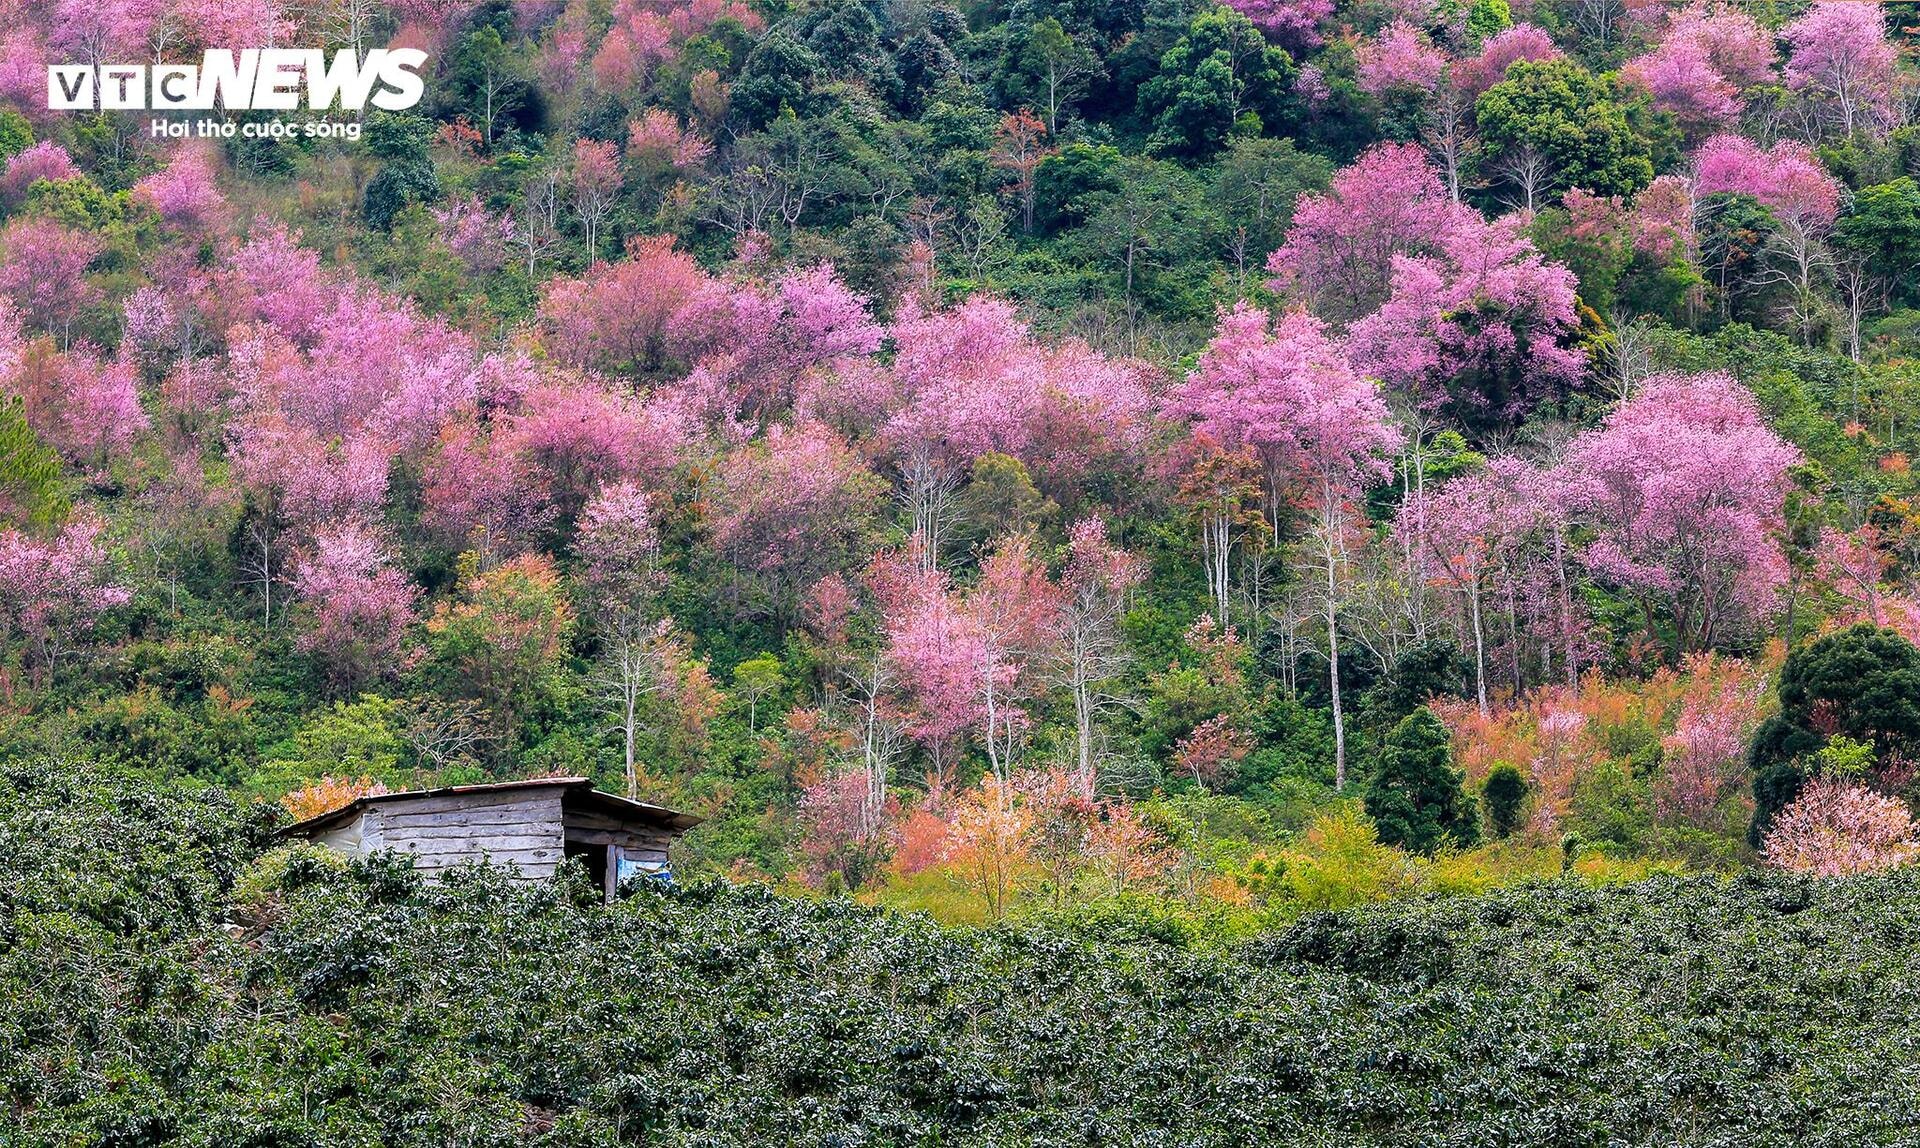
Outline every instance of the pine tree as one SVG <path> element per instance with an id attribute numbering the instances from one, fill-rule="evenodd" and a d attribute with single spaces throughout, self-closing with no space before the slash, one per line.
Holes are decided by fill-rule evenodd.
<path id="1" fill-rule="evenodd" d="M 1518 825 L 1522 805 L 1528 789 L 1526 781 L 1518 769 L 1508 764 L 1499 764 L 1490 771 L 1482 791 L 1495 836 L 1502 838 L 1509 836 Z"/>
<path id="2" fill-rule="evenodd" d="M 1376 824 L 1381 842 L 1428 853 L 1447 842 L 1462 845 L 1476 844 L 1479 838 L 1477 802 L 1464 791 L 1461 772 L 1453 767 L 1450 734 L 1429 708 L 1421 707 L 1400 722 L 1387 737 L 1377 769 L 1364 794 L 1365 809 Z"/>

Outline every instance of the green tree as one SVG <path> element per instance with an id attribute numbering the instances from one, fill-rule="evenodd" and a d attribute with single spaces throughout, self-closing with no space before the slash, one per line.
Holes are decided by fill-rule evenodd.
<path id="1" fill-rule="evenodd" d="M 0 109 L 0 159 L 8 158 L 29 147 L 36 141 L 30 122 L 18 112 L 11 109 Z"/>
<path id="2" fill-rule="evenodd" d="M 1199 270 L 1194 256 L 1208 244 L 1213 220 L 1198 195 L 1193 179 L 1177 166 L 1131 155 L 1116 165 L 1114 190 L 1090 193 L 1082 204 L 1088 219 L 1073 240 L 1085 255 L 1119 278 L 1122 298 L 1130 308 L 1142 292 L 1152 289 L 1158 303 L 1179 305 L 1177 299 L 1169 298 L 1169 288 L 1176 294 L 1183 273 Z"/>
<path id="3" fill-rule="evenodd" d="M 1027 79 L 1027 101 L 1037 108 L 1045 118 L 1050 132 L 1057 132 L 1061 115 L 1085 94 L 1090 83 L 1104 73 L 1099 59 L 1066 31 L 1058 19 L 1049 16 L 1031 25 L 1019 57 L 1019 66 Z"/>
<path id="4" fill-rule="evenodd" d="M 398 703 L 376 695 L 364 695 L 353 703 L 337 702 L 308 719 L 287 743 L 272 750 L 248 780 L 245 788 L 259 796 L 274 797 L 327 777 L 346 778 L 369 777 L 391 787 L 404 787 L 410 779 L 402 766 L 408 747 L 402 735 L 403 714 Z"/>
<path id="5" fill-rule="evenodd" d="M 1123 156 L 1115 146 L 1075 142 L 1067 145 L 1041 162 L 1036 172 L 1036 224 L 1042 234 L 1082 224 L 1090 207 L 1102 201 L 1095 194 L 1113 193 L 1118 187 L 1116 172 Z"/>
<path id="6" fill-rule="evenodd" d="M 1764 309 L 1756 305 L 1768 287 L 1761 273 L 1767 248 L 1778 225 L 1769 211 L 1750 195 L 1717 192 L 1700 200 L 1696 212 L 1696 226 L 1704 275 L 1715 296 L 1721 316 L 1726 319 L 1755 315 Z"/>
<path id="7" fill-rule="evenodd" d="M 1471 845 L 1479 840 L 1477 804 L 1463 788 L 1463 774 L 1453 766 L 1450 733 L 1429 708 L 1421 707 L 1402 720 L 1388 735 L 1377 767 L 1362 797 L 1368 814 L 1373 819 L 1382 842 L 1421 852 L 1430 852 L 1444 843 Z"/>
<path id="8" fill-rule="evenodd" d="M 1854 195 L 1834 229 L 1837 246 L 1865 263 L 1869 270 L 1888 284 L 1897 297 L 1908 299 L 1916 297 L 1911 272 L 1920 265 L 1920 187 L 1911 176 L 1903 176 L 1895 180 L 1861 189 Z"/>
<path id="9" fill-rule="evenodd" d="M 385 231 L 408 206 L 433 202 L 439 198 L 441 185 L 431 162 L 403 160 L 387 163 L 367 186 L 363 206 L 363 214 L 368 225 Z"/>
<path id="10" fill-rule="evenodd" d="M 748 55 L 740 76 L 732 87 L 730 107 L 751 128 L 762 128 L 778 118 L 784 108 L 802 116 L 812 112 L 812 91 L 824 74 L 824 65 L 818 54 L 783 29 L 774 29 Z"/>
<path id="11" fill-rule="evenodd" d="M 1512 16 L 1507 0 L 1471 0 L 1467 7 L 1466 24 L 1470 41 L 1477 43 L 1511 26 Z"/>
<path id="12" fill-rule="evenodd" d="M 375 111 L 368 115 L 364 129 L 365 145 L 371 155 L 382 160 L 430 160 L 429 149 L 436 129 L 432 120 L 418 114 Z"/>
<path id="13" fill-rule="evenodd" d="M 785 687 L 787 683 L 780 659 L 772 653 L 763 653 L 739 663 L 733 670 L 731 692 L 736 701 L 744 700 L 749 710 L 749 736 L 757 733 L 757 713 L 759 704 Z"/>
<path id="14" fill-rule="evenodd" d="M 46 526 L 64 517 L 68 504 L 60 484 L 60 463 L 57 453 L 38 438 L 25 419 L 21 402 L 16 396 L 0 401 L 0 515 L 13 526 Z"/>
<path id="15" fill-rule="evenodd" d="M 1650 183 L 1654 175 L 1650 145 L 1634 131 L 1610 84 L 1569 60 L 1521 61 L 1508 68 L 1505 79 L 1480 96 L 1476 104 L 1476 120 L 1482 140 L 1492 157 L 1492 170 L 1515 188 L 1526 207 L 1542 206 L 1549 195 L 1575 186 L 1599 194 L 1629 196 Z"/>
<path id="16" fill-rule="evenodd" d="M 1159 74 L 1140 89 L 1139 111 L 1153 125 L 1148 147 L 1156 153 L 1205 160 L 1220 151 L 1232 136 L 1256 136 L 1281 125 L 1288 116 L 1288 100 L 1294 73 L 1293 62 L 1284 50 L 1271 46 L 1249 19 L 1230 7 L 1210 8 L 1194 18 L 1185 35 L 1161 57 Z"/>
<path id="17" fill-rule="evenodd" d="M 1061 510 L 1036 487 L 1025 464 L 1016 457 L 991 451 L 973 462 L 970 480 L 957 499 L 958 521 L 952 536 L 962 544 L 985 545 L 1010 534 L 1029 532 L 1048 534 L 1057 524 Z"/>
<path id="18" fill-rule="evenodd" d="M 441 602 L 426 626 L 434 671 L 444 679 L 443 692 L 472 698 L 488 709 L 499 723 L 500 747 L 505 752 L 520 717 L 547 686 L 562 663 L 575 618 L 552 562 L 543 557 L 518 557 L 481 573 L 475 569 L 474 555 L 463 555 L 463 589 L 457 600 Z"/>
<path id="19" fill-rule="evenodd" d="M 1508 838 L 1518 825 L 1523 804 L 1528 791 L 1527 781 L 1512 764 L 1500 763 L 1490 771 L 1482 790 L 1490 821 L 1495 834 L 1499 838 Z"/>
<path id="20" fill-rule="evenodd" d="M 1247 274 L 1260 272 L 1267 255 L 1282 245 L 1295 202 L 1302 193 L 1323 188 L 1331 178 L 1333 164 L 1323 156 L 1298 150 L 1292 140 L 1238 137 L 1232 140 L 1212 171 L 1205 194 L 1223 229 L 1223 245 L 1243 285 Z"/>
<path id="21" fill-rule="evenodd" d="M 1816 758 L 1831 739 L 1845 738 L 1871 746 L 1875 760 L 1912 759 L 1920 750 L 1920 649 L 1894 631 L 1864 623 L 1825 636 L 1790 654 L 1781 672 L 1778 690 L 1780 710 L 1759 726 L 1748 753 L 1755 772 L 1754 791 L 1757 806 L 1749 830 L 1750 842 L 1761 841 L 1775 814 L 1801 792 Z"/>
<path id="22" fill-rule="evenodd" d="M 1586 842 L 1615 845 L 1626 851 L 1636 850 L 1651 825 L 1651 811 L 1645 787 L 1619 760 L 1609 758 L 1583 773 L 1576 782 L 1571 801 L 1571 821 L 1580 837 Z"/>
<path id="23" fill-rule="evenodd" d="M 521 63 L 522 53 L 502 37 L 501 30 L 490 23 L 482 23 L 460 40 L 442 73 L 441 105 L 446 114 L 464 114 L 479 128 L 489 149 L 494 146 L 496 129 L 509 124 L 530 128 L 539 122 L 539 92 L 526 80 Z"/>
<path id="24" fill-rule="evenodd" d="M 1452 640 L 1433 640 L 1406 647 L 1393 662 L 1392 671 L 1367 691 L 1362 708 L 1381 728 L 1397 723 L 1436 696 L 1462 696 L 1468 687 L 1470 664 Z"/>

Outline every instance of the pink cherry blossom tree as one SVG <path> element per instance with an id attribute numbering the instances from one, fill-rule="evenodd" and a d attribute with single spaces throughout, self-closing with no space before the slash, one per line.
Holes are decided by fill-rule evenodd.
<path id="1" fill-rule="evenodd" d="M 599 488 L 629 479 L 650 486 L 660 483 L 674 466 L 691 435 L 687 417 L 669 398 L 642 399 L 586 381 L 560 378 L 539 382 L 520 399 L 516 409 L 500 418 L 493 445 L 521 456 L 534 485 L 553 514 L 564 520 L 576 515 Z"/>
<path id="2" fill-rule="evenodd" d="M 944 543 L 941 504 L 969 463 L 992 451 L 1021 459 L 1045 491 L 1064 498 L 1096 462 L 1127 457 L 1145 445 L 1153 405 L 1147 368 L 1138 363 L 1104 356 L 1071 339 L 1050 347 L 1034 337 L 1008 302 L 978 295 L 949 311 L 924 311 L 914 302 L 903 305 L 891 329 L 895 355 L 888 371 L 841 371 L 810 390 L 802 405 L 855 431 L 874 426 L 903 474 L 912 529 L 926 539 L 925 558 L 937 561 Z"/>
<path id="3" fill-rule="evenodd" d="M 124 455 L 138 435 L 150 427 L 151 422 L 141 406 L 133 365 L 123 360 L 104 360 L 94 348 L 81 343 L 62 356 L 54 381 L 56 393 L 29 403 L 30 420 L 37 409 L 50 432 L 46 437 L 76 464 L 101 468 L 109 458 Z"/>
<path id="4" fill-rule="evenodd" d="M 1878 2 L 1859 3 L 1848 0 L 1819 0 L 1783 33 L 1791 49 L 1785 74 L 1790 87 L 1806 94 L 1826 109 L 1842 134 L 1850 136 L 1859 128 L 1883 123 L 1893 111 L 1896 50 L 1888 40 L 1884 14 Z"/>
<path id="5" fill-rule="evenodd" d="M 261 222 L 254 225 L 245 242 L 229 249 L 218 275 L 221 298 L 227 303 L 227 322 L 267 322 L 298 346 L 309 345 L 322 327 L 323 320 L 333 311 L 342 287 L 341 277 L 322 266 L 318 253 L 299 245 L 300 236 L 281 225 Z"/>
<path id="6" fill-rule="evenodd" d="M 1829 261 L 1824 244 L 1838 214 L 1843 189 L 1805 144 L 1784 139 L 1765 151 L 1741 136 L 1722 133 L 1704 142 L 1694 158 L 1696 193 L 1703 196 L 1723 191 L 1752 195 L 1768 208 L 1779 225 L 1769 239 L 1770 249 L 1780 257 L 1766 274 L 1777 281 L 1784 281 L 1792 292 L 1792 315 L 1800 326 L 1803 339 L 1809 338 L 1823 304 L 1817 291 Z"/>
<path id="7" fill-rule="evenodd" d="M 950 579 L 913 552 L 921 544 L 915 538 L 904 551 L 887 551 L 875 556 L 866 570 L 866 582 L 880 609 L 886 644 L 884 656 L 856 681 L 856 693 L 863 707 L 873 711 L 883 691 L 894 689 L 902 728 L 927 755 L 925 775 L 930 805 L 940 805 L 952 783 L 967 735 L 979 720 L 978 681 L 985 647 L 953 592 Z"/>
<path id="8" fill-rule="evenodd" d="M 1345 322 L 1372 311 L 1387 297 L 1394 256 L 1426 251 L 1448 220 L 1465 209 L 1452 202 L 1432 165 L 1418 145 L 1389 143 L 1377 146 L 1336 174 L 1327 193 L 1302 196 L 1296 205 L 1285 244 L 1269 257 L 1270 287 L 1307 303 L 1317 315 L 1334 322 Z"/>
<path id="9" fill-rule="evenodd" d="M 1737 88 L 1743 89 L 1775 79 L 1775 35 L 1747 12 L 1734 5 L 1704 3 L 1697 1 L 1674 15 L 1670 23 L 1669 37 L 1691 40 L 1704 48 L 1709 62 L 1716 72 Z"/>
<path id="10" fill-rule="evenodd" d="M 1823 877 L 1850 876 L 1880 872 L 1912 862 L 1920 853 L 1920 845 L 1910 811 L 1902 800 L 1836 779 L 1820 778 L 1810 782 L 1800 795 L 1776 816 L 1763 848 L 1767 861 L 1781 868 Z"/>
<path id="11" fill-rule="evenodd" d="M 1350 341 L 1357 367 L 1414 397 L 1428 409 L 1447 411 L 1455 419 L 1478 427 L 1516 423 L 1542 401 L 1578 384 L 1585 365 L 1585 356 L 1570 344 L 1578 328 L 1575 277 L 1562 265 L 1545 262 L 1524 232 L 1522 218 L 1508 217 L 1488 223 L 1467 209 L 1440 226 L 1434 255 L 1394 255 L 1390 295 L 1377 311 L 1352 325 Z"/>
<path id="12" fill-rule="evenodd" d="M 1035 557 L 1030 536 L 1016 535 L 1003 539 L 982 565 L 979 581 L 966 593 L 963 608 L 969 631 L 978 643 L 978 657 L 974 664 L 974 692 L 990 767 L 1001 781 L 1010 781 L 1031 720 L 1029 705 L 1043 685 L 1042 670 L 1059 640 L 1060 590 L 1048 578 L 1045 566 Z"/>
<path id="13" fill-rule="evenodd" d="M 1397 448 L 1401 439 L 1376 388 L 1359 375 L 1319 320 L 1303 312 L 1288 312 L 1275 323 L 1264 311 L 1244 301 L 1225 314 L 1195 371 L 1169 393 L 1164 412 L 1187 421 L 1229 450 L 1243 445 L 1254 449 L 1264 470 L 1269 528 L 1277 541 L 1289 493 L 1300 486 L 1319 487 L 1322 479 L 1345 480 L 1380 470 L 1379 457 Z"/>
<path id="14" fill-rule="evenodd" d="M 583 612 L 602 639 L 602 658 L 593 682 L 620 735 L 628 795 L 636 795 L 639 788 L 638 741 L 645 715 L 645 699 L 661 689 L 665 680 L 665 655 L 671 648 L 668 624 L 659 615 L 657 596 L 664 580 L 659 567 L 660 545 L 651 504 L 644 490 L 627 481 L 602 489 L 584 509 L 575 546 L 586 596 Z"/>
<path id="15" fill-rule="evenodd" d="M 1532 24 L 1520 21 L 1484 40 L 1476 57 L 1459 62 L 1455 70 L 1455 80 L 1471 100 L 1502 81 L 1508 68 L 1520 61 L 1544 61 L 1557 58 L 1562 54 L 1546 30 Z"/>
<path id="16" fill-rule="evenodd" d="M 82 174 L 65 149 L 51 140 L 42 140 L 9 157 L 6 164 L 4 175 L 0 175 L 0 197 L 10 204 L 22 203 L 33 184 L 41 180 L 58 181 L 73 178 Z"/>
<path id="17" fill-rule="evenodd" d="M 1301 49 L 1316 47 L 1322 42 L 1321 25 L 1334 14 L 1335 6 L 1333 0 L 1233 0 L 1231 6 L 1274 39 L 1297 53 Z"/>
<path id="18" fill-rule="evenodd" d="M 451 201 L 443 207 L 434 209 L 432 213 L 440 228 L 441 240 L 469 271 L 478 274 L 487 274 L 498 270 L 505 262 L 510 248 L 519 234 L 511 213 L 504 212 L 496 216 L 487 210 L 477 196 L 469 195 Z"/>
<path id="19" fill-rule="evenodd" d="M 1583 558 L 1596 576 L 1640 597 L 1650 629 L 1658 609 L 1672 626 L 1674 654 L 1709 649 L 1772 610 L 1788 572 L 1778 541 L 1789 470 L 1801 456 L 1768 426 L 1750 393 L 1727 375 L 1662 375 L 1652 377 L 1596 430 L 1585 433 L 1572 443 L 1560 473 L 1571 503 L 1595 535 Z"/>
<path id="20" fill-rule="evenodd" d="M 1119 624 L 1134 589 L 1145 579 L 1145 564 L 1108 540 L 1105 524 L 1098 516 L 1077 521 L 1068 532 L 1068 557 L 1061 581 L 1060 638 L 1058 653 L 1059 672 L 1074 701 L 1076 744 L 1075 782 L 1082 797 L 1093 798 L 1097 776 L 1094 723 L 1101 712 L 1125 703 L 1109 690 L 1125 664 L 1125 649 Z"/>
<path id="21" fill-rule="evenodd" d="M 37 675 L 50 671 L 84 641 L 106 611 L 130 601 L 131 590 L 112 581 L 110 555 L 103 543 L 104 523 L 95 517 L 81 516 L 68 523 L 51 539 L 43 540 L 12 530 L 0 531 L 0 633 L 23 649 L 28 664 Z"/>
<path id="22" fill-rule="evenodd" d="M 1658 177 L 1635 197 L 1628 219 L 1628 224 L 1635 249 L 1662 261 L 1677 256 L 1692 258 L 1696 248 L 1695 214 L 1696 206 L 1695 183 L 1681 175 L 1667 174 Z"/>
<path id="23" fill-rule="evenodd" d="M 167 224 L 190 234 L 201 234 L 217 224 L 226 207 L 226 201 L 215 182 L 212 162 L 201 148 L 181 149 L 166 167 L 141 180 L 133 189 L 134 199 L 148 207 Z"/>
<path id="24" fill-rule="evenodd" d="M 1578 621 L 1569 596 L 1553 593 L 1565 588 L 1563 572 L 1546 569 L 1555 557 L 1564 553 L 1564 523 L 1546 477 L 1537 467 L 1512 457 L 1499 457 L 1483 469 L 1453 478 L 1436 490 L 1418 490 L 1402 507 L 1395 528 L 1412 552 L 1412 568 L 1433 585 L 1458 595 L 1464 617 L 1458 630 L 1473 659 L 1476 694 L 1481 714 L 1490 713 L 1488 686 L 1500 621 L 1504 620 L 1513 688 L 1517 693 L 1526 683 L 1517 663 L 1520 649 L 1541 637 L 1549 647 L 1563 642 L 1570 677 L 1578 678 Z"/>
<path id="25" fill-rule="evenodd" d="M 290 422 L 278 412 L 267 411 L 232 420 L 228 427 L 228 451 L 237 478 L 257 495 L 261 506 L 278 524 L 310 529 L 331 520 L 375 515 L 385 498 L 393 453 L 390 444 L 373 435 L 327 439 L 309 427 Z"/>
<path id="26" fill-rule="evenodd" d="M 532 549 L 535 539 L 553 523 L 554 507 L 534 475 L 528 457 L 516 449 L 511 434 L 486 435 L 482 429 L 463 421 L 444 428 L 423 470 L 421 524 L 431 539 L 455 549 L 472 548 L 484 573 L 506 557 Z"/>
<path id="27" fill-rule="evenodd" d="M 705 137 L 687 127 L 671 112 L 661 108 L 651 108 L 629 124 L 627 157 L 644 179 L 657 179 L 670 174 L 695 172 L 713 155 L 713 146 Z"/>
<path id="28" fill-rule="evenodd" d="M 0 294 L 12 301 L 27 324 L 65 339 L 76 316 L 101 298 L 99 289 L 86 279 L 86 269 L 102 249 L 98 239 L 43 217 L 15 218 L 0 234 Z"/>
<path id="29" fill-rule="evenodd" d="M 613 142 L 581 138 L 574 142 L 569 177 L 572 206 L 583 227 L 589 264 L 598 262 L 598 233 L 610 216 L 621 189 L 620 157 Z"/>
<path id="30" fill-rule="evenodd" d="M 1376 388 L 1357 373 L 1314 316 L 1294 311 L 1273 324 L 1266 313 L 1243 302 L 1224 315 L 1196 370 L 1168 395 L 1166 410 L 1229 448 L 1245 445 L 1256 451 L 1265 472 L 1269 520 L 1274 540 L 1281 537 L 1283 507 L 1295 497 L 1310 509 L 1312 524 L 1305 562 L 1314 571 L 1327 651 L 1334 716 L 1337 782 L 1345 784 L 1345 729 L 1339 689 L 1339 621 L 1352 542 L 1349 503 L 1357 490 L 1387 476 L 1386 458 L 1403 440 Z"/>
<path id="31" fill-rule="evenodd" d="M 236 372 L 236 402 L 247 411 L 273 410 L 325 437 L 376 434 L 403 450 L 420 450 L 456 415 L 470 408 L 477 398 L 475 350 L 469 338 L 439 318 L 423 316 L 412 304 L 367 288 L 341 292 L 332 310 L 314 324 L 312 347 L 304 354 L 269 354 L 256 370 Z"/>
<path id="32" fill-rule="evenodd" d="M 799 593 L 825 575 L 850 565 L 873 526 L 882 493 L 881 484 L 843 438 L 818 423 L 774 428 L 763 442 L 742 446 L 722 460 L 710 525 L 716 546 L 736 570 L 766 578 L 776 612 L 784 616 L 797 604 Z"/>
<path id="33" fill-rule="evenodd" d="M 49 118 L 52 113 L 45 106 L 46 65 L 50 54 L 36 28 L 18 24 L 0 35 L 0 95 L 9 99 L 29 116 L 37 121 Z"/>
<path id="34" fill-rule="evenodd" d="M 418 592 L 403 572 L 394 568 L 390 547 L 375 529 L 361 522 L 350 520 L 327 525 L 315 531 L 313 543 L 295 562 L 292 578 L 293 591 L 307 614 L 307 623 L 295 644 L 321 663 L 336 695 L 351 697 L 370 680 L 399 669 L 404 631 L 413 620 L 413 607 Z"/>
<path id="35" fill-rule="evenodd" d="M 60 0 L 52 6 L 48 45 L 65 59 L 94 66 L 140 59 L 144 52 L 150 14 L 137 4 L 100 4 L 79 0 Z"/>
<path id="36" fill-rule="evenodd" d="M 1765 677 L 1728 674 L 1723 660 L 1706 654 L 1689 660 L 1692 676 L 1682 712 L 1671 735 L 1664 739 L 1661 772 L 1654 785 L 1655 804 L 1661 815 L 1705 825 L 1720 802 L 1738 788 L 1745 775 L 1745 752 L 1759 718 L 1766 682 Z"/>
<path id="37" fill-rule="evenodd" d="M 701 383 L 712 388 L 720 409 L 708 413 L 728 420 L 744 413 L 763 420 L 785 412 L 803 391 L 803 376 L 819 370 L 836 376 L 879 349 L 887 330 L 872 319 L 867 298 L 845 286 L 829 263 L 786 274 L 770 284 L 750 282 L 704 284 L 670 319 L 668 340 L 676 355 L 697 361 Z"/>
<path id="38" fill-rule="evenodd" d="M 1733 123 L 1742 111 L 1741 90 L 1773 79 L 1774 44 L 1772 35 L 1747 14 L 1736 9 L 1696 3 L 1672 15 L 1665 39 L 1651 52 L 1632 61 L 1622 70 L 1622 79 L 1651 93 L 1655 108 L 1673 113 L 1683 125 L 1699 131 Z"/>
<path id="39" fill-rule="evenodd" d="M 1355 49 L 1358 84 L 1362 91 L 1378 96 L 1397 90 L 1432 93 L 1439 83 L 1447 63 L 1445 55 L 1437 49 L 1426 35 L 1405 19 L 1396 19 L 1375 38 L 1361 42 Z"/>
<path id="40" fill-rule="evenodd" d="M 1784 139 L 1765 149 L 1742 136 L 1722 133 L 1705 141 L 1695 153 L 1693 163 L 1697 195 L 1725 192 L 1752 195 L 1784 222 L 1796 221 L 1810 231 L 1830 225 L 1838 213 L 1843 188 L 1805 144 Z"/>
<path id="41" fill-rule="evenodd" d="M 1620 74 L 1626 82 L 1650 93 L 1654 108 L 1672 113 L 1683 126 L 1696 131 L 1725 125 L 1737 120 L 1741 107 L 1738 89 L 1713 67 L 1705 45 L 1690 37 L 1672 36 L 1652 52 L 1629 62 Z"/>
<path id="42" fill-rule="evenodd" d="M 795 811 L 805 828 L 800 848 L 806 858 L 805 877 L 817 887 L 836 877 L 849 888 L 858 889 L 877 873 L 893 847 L 893 832 L 899 812 L 899 800 L 882 788 L 876 790 L 867 771 L 844 768 L 809 785 L 799 797 Z"/>
<path id="43" fill-rule="evenodd" d="M 1882 602 L 1885 593 L 1882 584 L 1894 563 L 1894 556 L 1888 553 L 1878 528 L 1867 523 L 1851 533 L 1828 527 L 1821 529 L 1818 550 L 1817 567 L 1820 574 L 1839 596 L 1857 605 L 1866 620 L 1878 627 L 1887 624 Z"/>
<path id="44" fill-rule="evenodd" d="M 655 369 L 669 350 L 671 340 L 681 338 L 683 325 L 675 323 L 677 315 L 712 287 L 709 276 L 687 254 L 675 250 L 671 237 L 636 237 L 629 241 L 626 260 L 593 265 L 581 279 L 554 278 L 546 287 L 539 310 L 550 336 L 548 343 L 553 355 L 564 362 L 610 371 Z"/>

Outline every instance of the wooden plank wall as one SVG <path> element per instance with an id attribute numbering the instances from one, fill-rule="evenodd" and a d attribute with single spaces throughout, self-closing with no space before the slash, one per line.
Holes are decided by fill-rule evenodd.
<path id="1" fill-rule="evenodd" d="M 558 789 L 528 791 L 441 795 L 372 805 L 363 813 L 360 852 L 388 849 L 413 854 L 416 869 L 429 877 L 452 865 L 486 856 L 497 864 L 516 863 L 527 878 L 550 877 L 563 859 L 562 795 Z"/>

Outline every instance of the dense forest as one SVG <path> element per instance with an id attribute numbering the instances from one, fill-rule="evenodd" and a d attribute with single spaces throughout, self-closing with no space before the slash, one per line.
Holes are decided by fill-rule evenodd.
<path id="1" fill-rule="evenodd" d="M 45 1143 L 369 1143 L 405 1124 L 408 1144 L 756 1140 L 775 1131 L 824 1143 L 1821 1143 L 1897 1139 L 1885 1060 L 1905 1057 L 1920 789 L 1920 79 L 1903 5 L 1799 0 L 526 0 L 0 0 L 0 978 L 0 1103 Z M 483 867 L 447 884 L 276 842 L 275 828 L 371 793 L 576 774 L 704 820 L 674 846 L 679 887 L 595 908 L 572 876 L 526 889 Z M 49 111 L 47 64 L 196 60 L 204 48 L 422 49 L 425 98 L 404 111 Z M 180 140 L 154 125 L 211 117 L 238 130 Z M 690 1001 L 664 1028 L 618 1021 Z"/>

